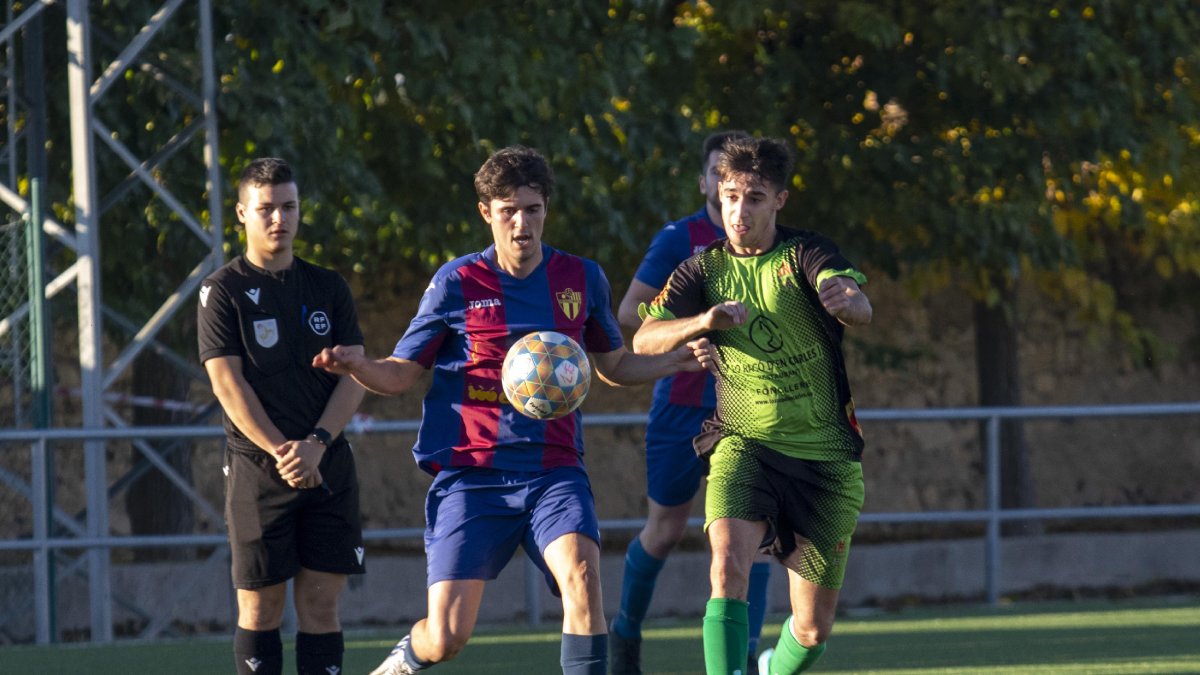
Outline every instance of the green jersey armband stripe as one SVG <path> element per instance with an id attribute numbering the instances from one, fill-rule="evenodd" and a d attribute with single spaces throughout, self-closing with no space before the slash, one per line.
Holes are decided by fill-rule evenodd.
<path id="1" fill-rule="evenodd" d="M 638 305 L 638 315 L 640 319 L 644 321 L 649 316 L 661 320 L 672 320 L 676 318 L 672 313 L 664 307 L 649 305 L 643 302 Z"/>
<path id="2" fill-rule="evenodd" d="M 820 272 L 817 276 L 815 286 L 818 291 L 824 281 L 835 276 L 844 276 L 852 278 L 860 285 L 867 284 L 867 277 L 856 269 L 852 269 L 841 270 L 827 269 Z"/>

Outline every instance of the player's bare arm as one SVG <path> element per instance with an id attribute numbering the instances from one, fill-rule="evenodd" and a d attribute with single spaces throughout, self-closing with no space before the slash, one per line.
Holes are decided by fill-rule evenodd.
<path id="1" fill-rule="evenodd" d="M 223 356 L 207 360 L 204 365 L 209 375 L 214 394 L 234 425 L 250 440 L 265 452 L 274 454 L 276 449 L 288 440 L 269 418 L 259 398 L 242 374 L 242 358 L 237 356 Z"/>
<path id="2" fill-rule="evenodd" d="M 630 285 L 618 308 L 617 318 L 620 324 L 627 329 L 635 331 L 641 326 L 642 322 L 638 312 L 639 306 L 645 303 L 650 303 L 660 290 L 635 279 L 630 282 Z"/>
<path id="3" fill-rule="evenodd" d="M 658 319 L 648 316 L 633 338 L 634 351 L 640 354 L 657 354 L 674 350 L 712 330 L 725 330 L 745 323 L 748 311 L 740 301 L 726 301 L 713 306 L 699 315 L 675 319 Z"/>
<path id="4" fill-rule="evenodd" d="M 288 442 L 277 448 L 276 453 L 280 458 L 276 466 L 282 477 L 295 487 L 311 487 L 319 484 L 321 479 L 318 467 L 327 447 L 315 439 L 308 438 L 301 440 Z M 315 426 L 324 429 L 336 438 L 349 422 L 365 395 L 363 387 L 347 375 L 342 375 Z M 363 346 L 346 346 L 347 351 L 356 350 L 362 354 Z"/>
<path id="5" fill-rule="evenodd" d="M 651 355 L 636 354 L 622 347 L 616 350 L 604 353 L 592 353 L 590 357 L 598 375 L 607 383 L 613 386 L 624 386 L 647 383 L 683 371 L 699 371 L 702 367 L 693 354 L 693 350 L 685 346 L 663 354 Z"/>
<path id="6" fill-rule="evenodd" d="M 823 282 L 819 291 L 820 300 L 827 311 L 845 325 L 850 326 L 865 325 L 871 322 L 873 310 L 868 298 L 853 278 L 842 276 L 831 276 Z"/>
<path id="7" fill-rule="evenodd" d="M 351 376 L 361 386 L 374 393 L 387 396 L 401 394 L 412 388 L 425 372 L 425 368 L 415 361 L 391 357 L 380 359 L 371 359 L 365 356 L 361 350 L 355 351 L 340 345 L 332 348 L 325 348 L 314 357 L 312 365 L 335 374 Z"/>

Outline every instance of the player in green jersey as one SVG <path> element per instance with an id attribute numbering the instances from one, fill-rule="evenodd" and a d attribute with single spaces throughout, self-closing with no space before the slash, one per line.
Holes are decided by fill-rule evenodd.
<path id="1" fill-rule="evenodd" d="M 841 347 L 843 327 L 870 323 L 871 304 L 860 288 L 867 278 L 845 259 L 831 240 L 815 232 L 793 230 L 777 225 L 776 216 L 786 202 L 792 159 L 787 145 L 777 139 L 751 138 L 727 142 L 718 163 L 725 238 L 681 264 L 645 312 L 644 322 L 633 339 L 636 352 L 661 353 L 698 339 L 697 358 L 717 376 L 717 409 L 695 446 L 709 461 L 705 528 L 712 548 L 711 588 L 703 629 L 707 673 L 738 674 L 746 664 L 746 596 L 748 573 L 756 551 L 769 550 L 788 570 L 792 613 L 783 628 L 778 644 L 759 659 L 760 671 L 771 675 L 802 672 L 819 659 L 832 628 L 852 535 L 863 503 L 862 434 L 856 420 Z"/>

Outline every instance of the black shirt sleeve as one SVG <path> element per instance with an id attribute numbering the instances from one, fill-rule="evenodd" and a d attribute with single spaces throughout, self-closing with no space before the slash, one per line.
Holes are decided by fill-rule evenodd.
<path id="1" fill-rule="evenodd" d="M 219 283 L 210 278 L 203 282 L 200 289 L 197 310 L 198 340 L 199 356 L 201 363 L 213 358 L 224 356 L 244 356 L 244 347 L 241 340 L 240 321 L 235 307 L 225 290 Z"/>
<path id="2" fill-rule="evenodd" d="M 697 315 L 707 310 L 698 255 L 683 262 L 673 271 L 663 288 L 651 304 L 647 315 L 662 319 L 683 318 Z"/>

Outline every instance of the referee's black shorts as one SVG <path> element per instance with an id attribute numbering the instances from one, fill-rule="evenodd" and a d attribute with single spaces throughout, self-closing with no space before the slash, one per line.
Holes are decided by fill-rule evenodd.
<path id="1" fill-rule="evenodd" d="M 326 451 L 319 466 L 324 482 L 322 487 L 299 489 L 289 487 L 276 470 L 274 456 L 258 449 L 244 449 L 227 443 L 225 453 L 225 514 L 231 551 L 233 586 L 240 589 L 257 589 L 282 583 L 295 576 L 301 568 L 337 574 L 362 574 L 365 570 L 359 502 L 359 488 L 353 454 L 349 443 L 342 437 Z"/>

